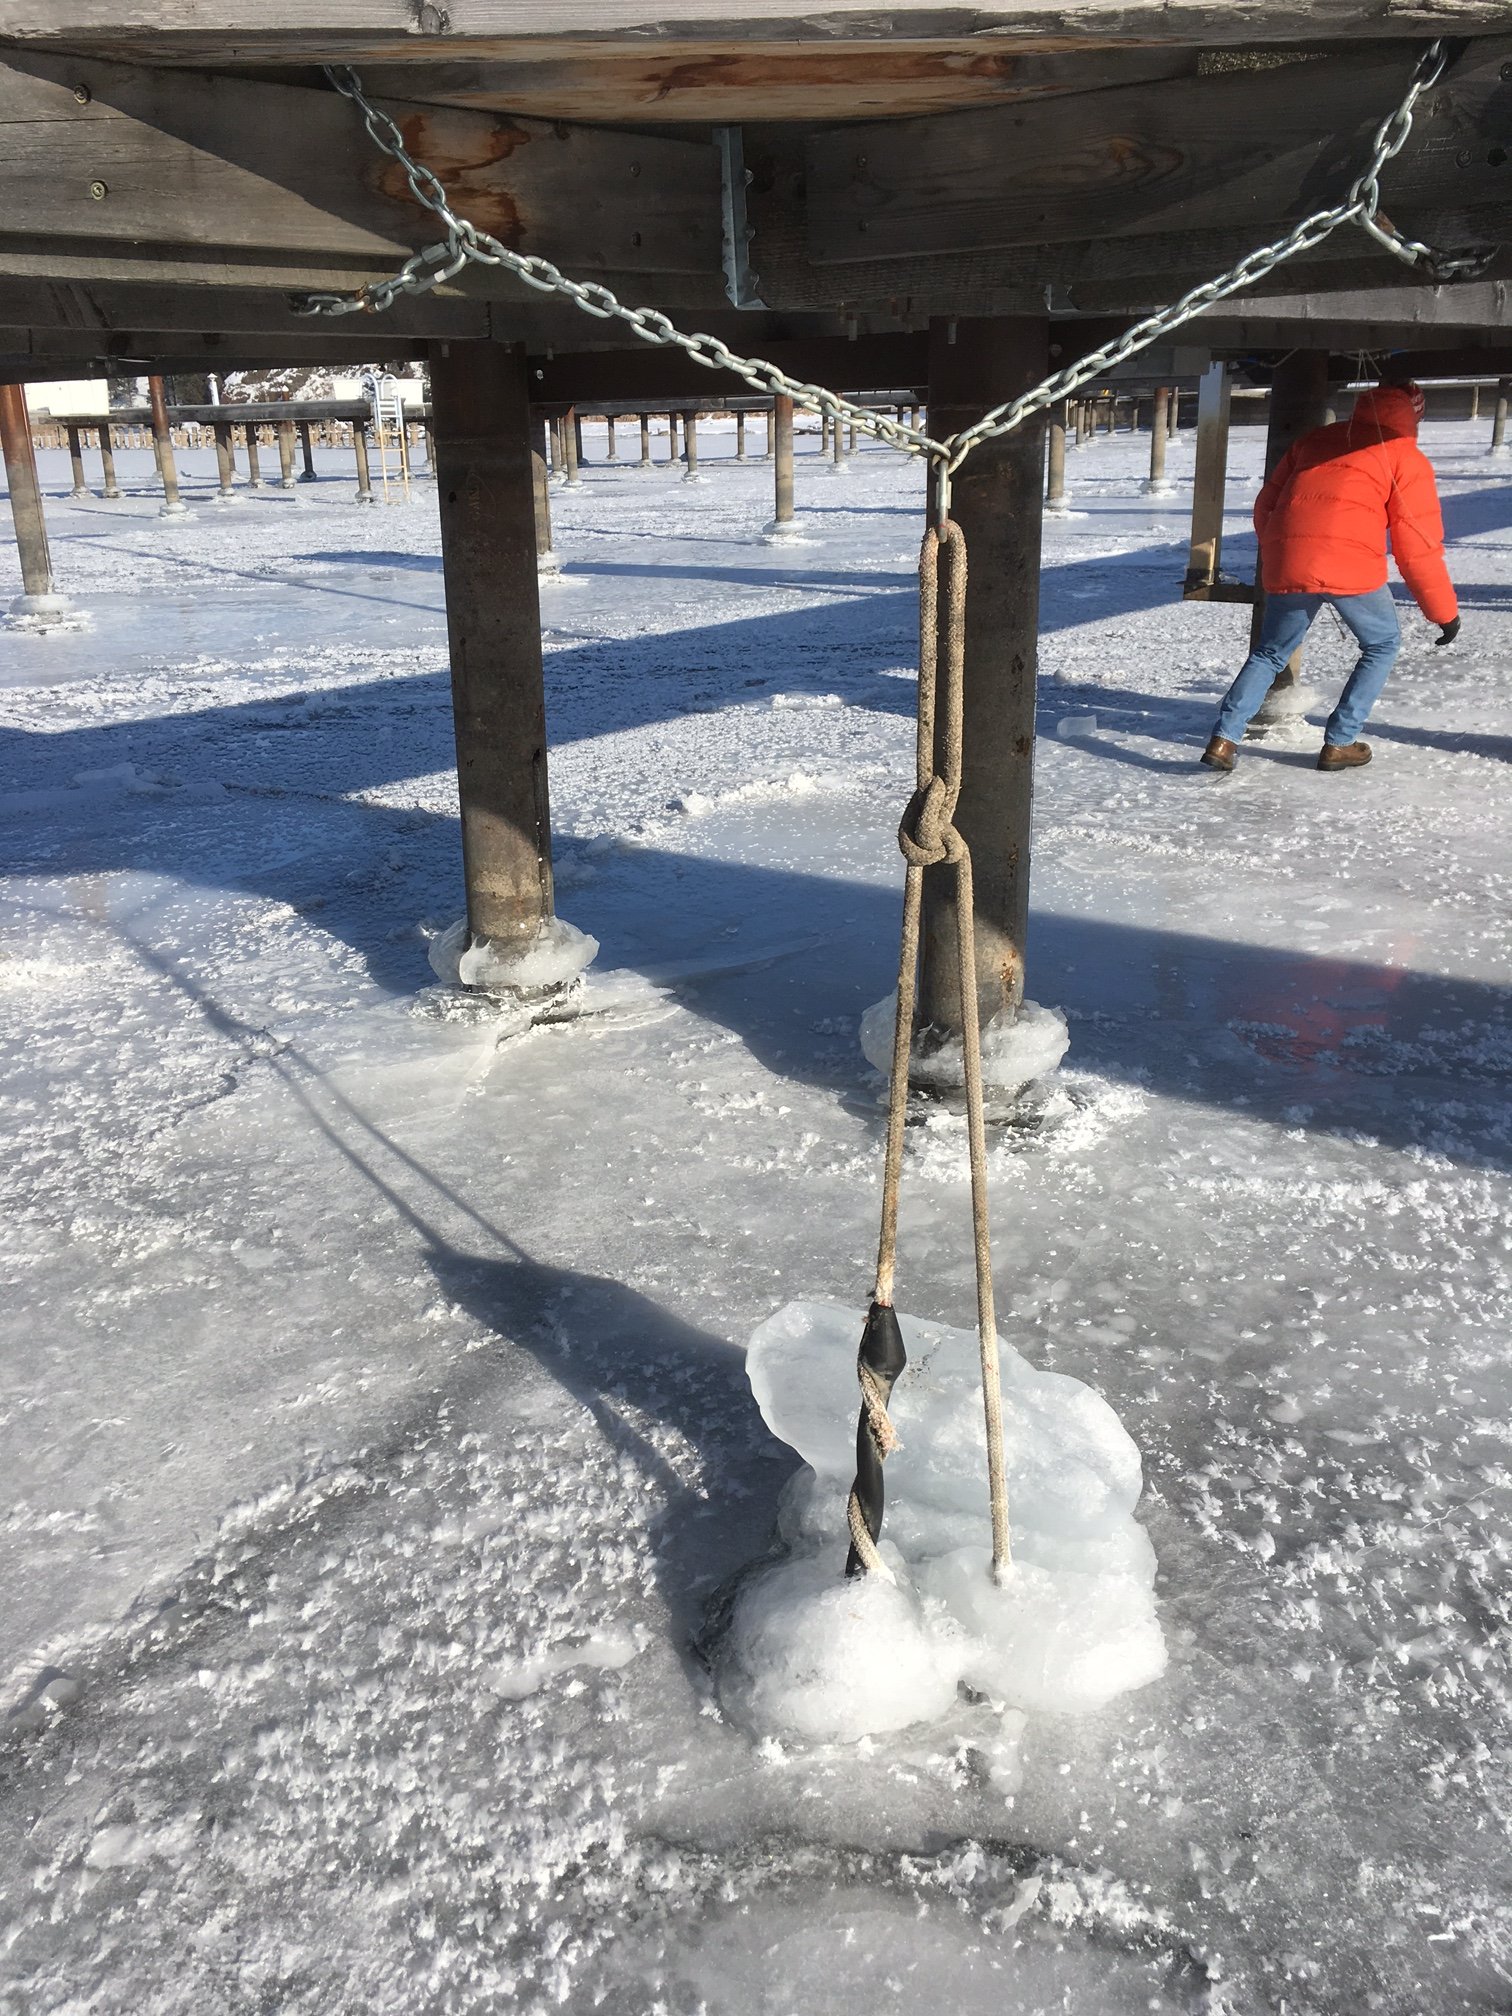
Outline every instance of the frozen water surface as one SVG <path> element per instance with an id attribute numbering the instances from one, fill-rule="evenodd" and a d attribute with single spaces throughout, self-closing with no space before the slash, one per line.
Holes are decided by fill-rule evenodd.
<path id="1" fill-rule="evenodd" d="M 1029 993 L 1065 1014 L 1072 1043 L 1028 1128 L 996 1128 L 990 1152 L 1001 1331 L 1029 1368 L 1082 1381 L 1139 1450 L 1166 1672 L 1084 1714 L 1015 1709 L 945 1689 L 936 1715 L 852 1743 L 753 1735 L 725 1712 L 693 1644 L 802 1507 L 798 1456 L 766 1428 L 746 1380 L 745 1341 L 795 1300 L 842 1307 L 852 1353 L 874 1264 L 882 1111 L 857 1024 L 893 982 L 901 867 L 893 832 L 909 790 L 918 472 L 872 449 L 836 484 L 800 453 L 801 544 L 765 545 L 770 474 L 709 428 L 702 486 L 601 463 L 553 501 L 563 576 L 542 589 L 560 909 L 601 944 L 580 1021 L 510 1040 L 433 986 L 427 940 L 462 911 L 435 504 L 356 510 L 347 459 L 326 456 L 298 506 L 274 491 L 211 509 L 212 455 L 183 456 L 190 521 L 159 521 L 145 452 L 119 457 L 127 498 L 70 502 L 67 457 L 42 458 L 58 579 L 88 627 L 0 637 L 0 1036 L 4 1539 L 0 2010 L 398 2016 L 953 2006 L 968 2015 L 1145 2008 L 1404 2016 L 1505 2009 L 1512 1991 L 1508 1660 L 1512 1289 L 1512 768 L 1512 495 L 1478 425 L 1430 427 L 1466 618 L 1451 652 L 1412 613 L 1364 774 L 1319 778 L 1320 706 L 1217 779 L 1194 762 L 1244 644 L 1244 610 L 1179 602 L 1184 504 L 1142 497 L 1146 443 L 1107 436 L 1069 457 L 1072 514 L 1047 530 Z M 947 1105 L 908 1128 L 899 1299 L 921 1321 L 961 1330 L 973 1310 L 963 1122 Z M 1306 682 L 1330 704 L 1350 654 L 1325 619 L 1308 648 Z M 1260 435 L 1235 432 L 1237 475 L 1259 474 Z M 1230 564 L 1251 555 L 1237 482 Z M 21 587 L 0 539 L 0 608 Z"/>

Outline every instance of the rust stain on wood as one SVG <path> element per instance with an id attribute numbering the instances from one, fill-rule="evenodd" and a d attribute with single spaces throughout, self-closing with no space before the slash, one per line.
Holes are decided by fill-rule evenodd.
<path id="1" fill-rule="evenodd" d="M 459 118 L 445 112 L 416 111 L 397 120 L 405 145 L 412 157 L 436 174 L 456 210 L 514 250 L 520 248 L 525 227 L 517 203 L 496 170 L 532 137 L 504 119 L 485 122 L 476 117 Z M 375 185 L 381 193 L 418 211 L 402 166 L 385 158 L 376 170 Z"/>

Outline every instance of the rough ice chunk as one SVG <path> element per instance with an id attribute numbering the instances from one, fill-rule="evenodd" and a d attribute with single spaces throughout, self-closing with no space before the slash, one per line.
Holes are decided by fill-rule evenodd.
<path id="1" fill-rule="evenodd" d="M 560 918 L 545 919 L 533 937 L 509 944 L 471 936 L 465 918 L 437 934 L 429 945 L 430 966 L 444 984 L 493 991 L 537 993 L 569 983 L 590 964 L 600 948 L 597 940 Z"/>
<path id="2" fill-rule="evenodd" d="M 1015 1563 L 1005 1586 L 992 1583 L 978 1350 L 975 1334 L 900 1316 L 910 1362 L 894 1390 L 891 1412 L 902 1442 L 886 1464 L 887 1512 L 882 1551 L 896 1582 L 844 1580 L 845 1504 L 854 1468 L 858 1313 L 830 1303 L 799 1303 L 784 1307 L 756 1332 L 748 1350 L 748 1378 L 764 1420 L 807 1464 L 787 1493 L 781 1522 L 789 1557 L 752 1578 L 735 1603 L 721 1659 L 720 1696 L 730 1713 L 754 1732 L 817 1741 L 848 1741 L 943 1715 L 962 1682 L 1006 1707 L 1033 1712 L 1083 1713 L 1160 1675 L 1166 1654 L 1154 1606 L 1155 1553 L 1134 1514 L 1143 1483 L 1139 1452 L 1107 1403 L 1079 1380 L 1035 1368 L 1010 1347 L 1002 1346 L 1003 1417 Z"/>
<path id="3" fill-rule="evenodd" d="M 45 634 L 50 631 L 83 629 L 88 621 L 74 606 L 67 596 L 50 593 L 25 593 L 11 600 L 7 606 L 5 627 L 18 631 Z"/>
<path id="4" fill-rule="evenodd" d="M 1300 682 L 1271 687 L 1254 718 L 1258 725 L 1291 723 L 1301 720 L 1310 709 L 1320 704 L 1323 696 L 1314 688 Z"/>
<path id="5" fill-rule="evenodd" d="M 914 1592 L 876 1576 L 847 1580 L 832 1557 L 808 1555 L 754 1579 L 738 1600 L 720 1696 L 726 1709 L 751 1730 L 821 1742 L 841 1737 L 854 1739 L 941 1717 L 956 1699 L 959 1674 L 952 1648 L 939 1643 Z"/>
<path id="6" fill-rule="evenodd" d="M 1095 713 L 1065 714 L 1056 722 L 1056 733 L 1059 740 L 1071 740 L 1097 733 L 1098 719 Z"/>
<path id="7" fill-rule="evenodd" d="M 1066 1054 L 1071 1039 L 1063 1012 L 1025 999 L 1014 1019 L 1004 1012 L 993 1017 L 981 1032 L 983 1083 L 992 1090 L 1012 1092 L 1056 1069 Z M 964 1084 L 963 1052 L 959 1038 L 952 1038 L 926 1051 L 917 1044 L 909 1067 L 912 1084 L 943 1089 L 958 1088 Z M 885 1076 L 890 1075 L 895 1017 L 895 998 L 889 995 L 863 1013 L 859 1040 L 866 1059 Z"/>

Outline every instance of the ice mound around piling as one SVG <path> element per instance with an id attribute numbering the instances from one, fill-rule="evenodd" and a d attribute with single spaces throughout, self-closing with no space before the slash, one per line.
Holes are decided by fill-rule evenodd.
<path id="1" fill-rule="evenodd" d="M 988 1090 L 1012 1094 L 1056 1068 L 1066 1055 L 1070 1041 L 1066 1018 L 1060 1010 L 1024 1000 L 1014 1018 L 1003 1012 L 993 1017 L 981 1030 L 982 1079 Z M 963 1051 L 959 1037 L 950 1037 L 936 1045 L 915 1044 L 909 1072 L 912 1085 L 956 1090 L 964 1085 Z M 865 1011 L 860 1021 L 860 1043 L 867 1061 L 886 1077 L 890 1077 L 896 1012 L 896 997 L 889 995 Z"/>
<path id="2" fill-rule="evenodd" d="M 428 961 L 443 984 L 485 990 L 537 994 L 569 983 L 589 965 L 599 950 L 598 941 L 557 916 L 544 920 L 532 937 L 508 943 L 472 937 L 465 918 L 443 930 L 431 942 Z"/>
<path id="3" fill-rule="evenodd" d="M 885 1464 L 887 1506 L 881 1551 L 896 1580 L 844 1577 L 847 1497 L 854 1472 L 859 1311 L 830 1303 L 793 1303 L 776 1312 L 752 1337 L 746 1364 L 752 1391 L 768 1428 L 806 1460 L 784 1496 L 780 1525 L 787 1557 L 753 1575 L 734 1603 L 718 1663 L 720 1702 L 751 1733 L 812 1742 L 851 1741 L 944 1716 L 963 1685 L 1001 1707 L 1048 1713 L 1084 1713 L 1159 1676 L 1167 1660 L 1152 1591 L 1157 1564 L 1150 1540 L 1133 1515 L 1143 1486 L 1140 1454 L 1110 1406 L 1081 1381 L 1035 1368 L 1004 1344 L 1001 1387 L 1015 1564 L 1004 1587 L 992 1583 L 978 1347 L 975 1333 L 900 1315 L 909 1363 L 894 1389 L 891 1412 L 902 1443 Z"/>

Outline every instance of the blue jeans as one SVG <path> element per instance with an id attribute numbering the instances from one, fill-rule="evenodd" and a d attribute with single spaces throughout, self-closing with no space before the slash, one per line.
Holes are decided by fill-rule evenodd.
<path id="1" fill-rule="evenodd" d="M 1321 607 L 1330 602 L 1361 646 L 1361 655 L 1325 728 L 1325 743 L 1344 746 L 1356 740 L 1380 695 L 1400 649 L 1400 629 L 1390 588 L 1384 586 L 1365 595 L 1341 596 L 1318 593 L 1275 594 L 1266 596 L 1260 639 L 1224 698 L 1214 734 L 1238 743 L 1274 681 L 1302 641 Z"/>

